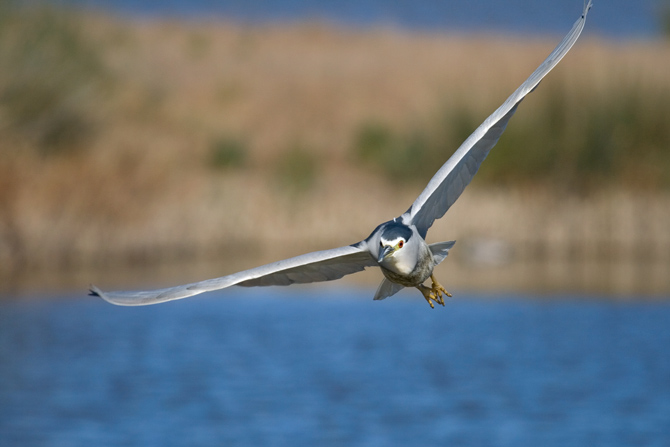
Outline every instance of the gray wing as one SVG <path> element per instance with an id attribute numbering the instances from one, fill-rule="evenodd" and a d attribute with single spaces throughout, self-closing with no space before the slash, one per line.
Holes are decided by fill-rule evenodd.
<path id="1" fill-rule="evenodd" d="M 473 132 L 432 178 L 424 190 L 403 216 L 404 222 L 416 225 L 420 234 L 424 237 L 435 220 L 441 218 L 459 197 L 478 170 L 481 164 L 500 137 L 519 104 L 559 62 L 567 53 L 577 40 L 584 27 L 586 16 L 591 6 L 591 0 L 585 6 L 581 17 L 576 21 L 571 30 L 547 58 L 509 98 Z"/>
<path id="2" fill-rule="evenodd" d="M 218 278 L 169 288 L 146 291 L 126 291 L 104 292 L 93 285 L 90 289 L 91 295 L 98 296 L 113 304 L 128 306 L 147 305 L 184 298 L 210 291 L 221 289 L 235 285 L 248 287 L 257 286 L 286 285 L 326 281 L 339 279 L 346 275 L 364 270 L 366 267 L 378 265 L 367 248 L 367 244 L 361 242 L 353 245 L 306 254 Z"/>

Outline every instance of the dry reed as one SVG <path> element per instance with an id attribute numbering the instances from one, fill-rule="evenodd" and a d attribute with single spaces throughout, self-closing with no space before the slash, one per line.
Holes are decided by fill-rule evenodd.
<path id="1" fill-rule="evenodd" d="M 0 126 L 0 222 L 0 264 L 4 273 L 17 264 L 42 267 L 95 265 L 220 256 L 222 252 L 241 253 L 249 246 L 264 260 L 360 240 L 379 222 L 403 212 L 432 174 L 454 149 L 459 135 L 449 137 L 449 146 L 413 175 L 417 180 L 401 187 L 391 187 L 383 174 L 359 163 L 352 148 L 362 124 L 379 122 L 401 136 L 420 129 L 433 138 L 442 122 L 436 119 L 452 106 L 471 115 L 474 126 L 501 103 L 549 52 L 557 39 L 406 33 L 395 30 L 343 30 L 320 24 L 252 27 L 228 23 L 125 20 L 88 16 L 81 19 L 84 36 L 100 51 L 104 70 L 113 82 L 104 95 L 87 98 L 96 131 L 76 155 L 43 157 L 30 148 L 35 143 L 5 126 Z M 599 203 L 637 203 L 637 195 L 620 190 L 616 182 L 605 182 L 595 191 L 595 202 L 567 199 L 561 190 L 545 184 L 506 181 L 500 194 L 500 176 L 486 172 L 448 218 L 436 227 L 435 237 L 446 239 L 485 235 L 519 244 L 532 238 L 563 242 L 562 234 L 574 226 L 569 216 L 581 215 Z M 552 94 L 565 95 L 574 108 L 596 97 L 617 96 L 622 85 L 644 85 L 647 92 L 670 92 L 670 47 L 667 42 L 609 42 L 593 38 L 583 40 L 520 109 L 509 128 L 526 126 Z M 223 170 L 211 160 L 224 137 L 244 148 L 243 162 Z M 625 247 L 636 240 L 617 216 L 611 230 Z M 645 190 L 644 196 L 654 203 L 667 203 L 666 190 Z M 307 167 L 286 165 L 306 152 L 311 154 Z M 281 186 L 295 177 L 299 188 Z M 657 235 L 666 242 L 668 224 Z M 12 112 L 0 105 L 0 118 Z M 541 213 L 544 224 L 534 224 Z"/>

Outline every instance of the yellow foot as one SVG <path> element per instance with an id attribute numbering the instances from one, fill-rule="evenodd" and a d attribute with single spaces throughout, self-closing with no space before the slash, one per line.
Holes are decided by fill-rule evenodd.
<path id="1" fill-rule="evenodd" d="M 439 303 L 436 298 L 436 296 L 431 288 L 427 287 L 422 284 L 418 286 L 417 287 L 417 288 L 422 294 L 428 303 L 431 307 L 432 308 L 434 308 L 433 300 L 437 301 Z"/>
<path id="2" fill-rule="evenodd" d="M 428 287 L 420 284 L 417 288 L 422 294 L 430 306 L 434 308 L 433 302 L 445 306 L 443 295 L 449 297 L 453 296 L 437 281 L 431 273 L 432 286 Z"/>
<path id="3" fill-rule="evenodd" d="M 443 294 L 447 296 L 448 297 L 452 297 L 452 294 L 447 291 L 435 278 L 432 273 L 430 277 L 431 278 L 432 284 L 431 289 L 433 293 L 437 295 L 438 299 L 435 301 L 437 301 L 444 306 L 444 301 L 442 297 Z"/>

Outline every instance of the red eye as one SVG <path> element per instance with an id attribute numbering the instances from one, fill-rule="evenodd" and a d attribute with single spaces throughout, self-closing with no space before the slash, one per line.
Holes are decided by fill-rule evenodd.
<path id="1" fill-rule="evenodd" d="M 404 244 L 404 241 L 401 240 L 398 245 L 400 247 L 398 248 L 402 248 Z"/>

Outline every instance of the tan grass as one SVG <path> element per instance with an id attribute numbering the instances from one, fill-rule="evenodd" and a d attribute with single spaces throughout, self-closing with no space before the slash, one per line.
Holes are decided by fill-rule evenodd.
<path id="1" fill-rule="evenodd" d="M 132 260 L 153 262 L 176 257 L 214 257 L 251 248 L 265 261 L 312 250 L 364 239 L 377 223 L 403 213 L 438 166 L 428 166 L 423 179 L 399 190 L 351 159 L 351 143 L 360 124 L 375 119 L 403 131 L 429 119 L 445 105 L 467 102 L 483 118 L 500 104 L 548 54 L 558 38 L 527 39 L 493 36 L 405 33 L 393 29 L 343 30 L 320 24 L 251 27 L 234 24 L 115 20 L 104 17 L 87 17 L 86 32 L 100 49 L 115 82 L 111 95 L 98 101 L 98 133 L 79 156 L 45 160 L 25 150 L 22 156 L 0 159 L 6 176 L 2 185 L 5 236 L 0 239 L 0 265 L 12 266 L 19 255 L 11 240 L 20 241 L 20 254 L 30 266 L 107 265 Z M 476 184 L 435 231 L 436 240 L 486 236 L 520 243 L 532 237 L 553 240 L 559 247 L 575 224 L 569 220 L 591 208 L 592 202 L 571 203 L 546 192 L 487 191 Z M 614 95 L 623 81 L 670 90 L 670 47 L 667 42 L 613 42 L 585 38 L 527 101 L 512 122 L 532 113 L 550 84 L 564 83 L 580 93 L 587 89 Z M 297 144 L 310 150 L 319 162 L 314 185 L 308 193 L 286 194 L 273 175 L 279 159 Z M 243 140 L 249 151 L 247 166 L 234 170 L 217 170 L 208 164 L 212 142 L 224 134 Z M 626 218 L 616 218 L 611 231 L 627 245 L 636 243 L 625 227 Z M 636 197 L 621 191 L 602 194 L 604 203 L 613 203 L 622 193 L 626 203 L 636 203 Z M 20 144 L 6 136 L 0 136 L 3 148 Z M 667 203 L 667 196 L 660 195 L 652 203 Z M 657 237 L 667 239 L 667 224 Z M 654 218 L 669 224 L 667 214 Z M 445 161 L 455 148 L 445 148 Z M 90 280 L 104 283 L 104 274 Z"/>

